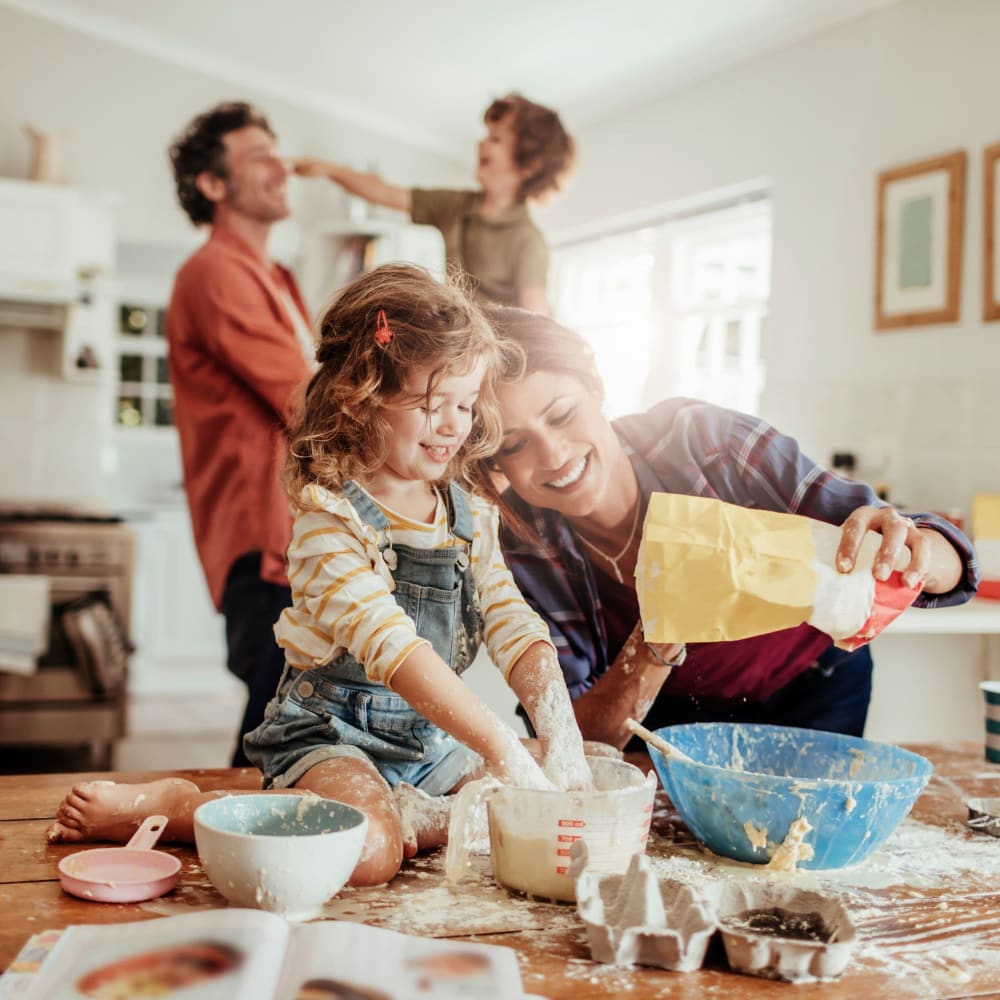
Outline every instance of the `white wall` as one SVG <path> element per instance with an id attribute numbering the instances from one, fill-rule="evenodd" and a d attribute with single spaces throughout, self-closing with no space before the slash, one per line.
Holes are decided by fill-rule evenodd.
<path id="1" fill-rule="evenodd" d="M 1000 123 L 994 97 L 1000 90 L 1000 65 L 994 51 L 1000 32 L 1000 4 L 986 0 L 904 0 L 897 4 L 588 128 L 579 135 L 582 162 L 572 188 L 543 213 L 544 223 L 554 232 L 764 176 L 770 179 L 773 198 L 774 254 L 772 305 L 763 336 L 766 372 L 762 414 L 796 437 L 817 460 L 826 461 L 833 447 L 860 449 L 867 479 L 888 479 L 893 497 L 916 509 L 959 506 L 967 510 L 974 490 L 1000 491 L 1000 420 L 996 419 L 994 386 L 1000 357 L 1000 324 L 981 323 L 981 148 L 1000 139 Z M 961 148 L 969 152 L 961 323 L 875 334 L 872 321 L 876 173 L 882 169 Z"/>
<path id="2" fill-rule="evenodd" d="M 25 177 L 28 171 L 30 147 L 21 127 L 29 121 L 46 130 L 67 129 L 71 180 L 76 186 L 114 191 L 124 196 L 119 229 L 122 239 L 132 241 L 191 242 L 191 227 L 176 205 L 166 152 L 169 142 L 195 114 L 224 99 L 244 99 L 259 103 L 268 115 L 285 154 L 343 158 L 362 167 L 371 163 L 400 183 L 471 182 L 472 148 L 464 165 L 330 119 L 320 114 L 204 74 L 196 73 L 5 8 L 0 8 L 0 176 Z M 297 221 L 306 225 L 316 215 L 344 215 L 342 194 L 332 185 L 293 181 Z"/>
<path id="3" fill-rule="evenodd" d="M 259 103 L 269 117 L 284 152 L 344 159 L 360 166 L 374 164 L 399 183 L 468 183 L 472 164 L 459 164 L 328 119 L 320 114 L 69 30 L 0 6 L 0 176 L 27 177 L 32 149 L 22 127 L 29 122 L 47 131 L 65 131 L 70 184 L 122 196 L 117 219 L 119 239 L 130 246 L 152 248 L 146 258 L 163 260 L 166 273 L 203 239 L 177 207 L 166 151 L 170 141 L 195 114 L 224 99 L 246 99 Z M 112 411 L 108 388 L 70 386 L 53 375 L 49 351 L 35 334 L 0 331 L 0 424 L 7 429 L 0 437 L 0 495 L 100 501 L 104 489 L 95 485 L 95 439 L 106 432 L 99 417 Z M 294 263 L 301 229 L 322 218 L 342 217 L 347 210 L 341 190 L 324 181 L 290 181 L 293 220 L 277 226 L 272 246 L 277 256 Z M 177 481 L 177 463 L 170 438 L 146 439 L 134 456 L 172 465 L 165 479 Z M 171 275 L 151 275 L 167 291 Z"/>

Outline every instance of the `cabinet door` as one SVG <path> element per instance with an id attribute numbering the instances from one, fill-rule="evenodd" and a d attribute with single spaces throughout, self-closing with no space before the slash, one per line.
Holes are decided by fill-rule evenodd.
<path id="1" fill-rule="evenodd" d="M 113 272 L 115 261 L 115 230 L 113 205 L 104 196 L 86 195 L 73 189 L 0 178 L 0 270 L 6 293 L 37 299 L 71 297 L 80 276 Z"/>
<path id="2" fill-rule="evenodd" d="M 224 620 L 213 606 L 196 553 L 187 510 L 160 510 L 142 525 L 140 551 L 136 574 L 136 605 L 143 611 L 136 629 L 137 662 L 133 672 L 136 687 L 147 690 L 168 690 L 175 687 L 211 687 L 226 682 L 226 656 Z"/>
<path id="3" fill-rule="evenodd" d="M 0 231 L 0 274 L 14 282 L 17 291 L 29 295 L 61 294 L 76 280 L 75 260 L 76 230 L 73 218 L 75 195 L 71 191 L 23 182 L 8 181 L 0 184 L 0 218 L 4 219 Z"/>

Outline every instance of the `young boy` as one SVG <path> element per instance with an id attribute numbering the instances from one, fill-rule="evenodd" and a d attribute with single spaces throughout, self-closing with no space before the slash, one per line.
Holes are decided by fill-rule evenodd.
<path id="1" fill-rule="evenodd" d="M 386 182 L 378 176 L 312 158 L 293 159 L 294 172 L 306 177 L 326 176 L 350 193 L 372 203 L 409 213 L 414 223 L 436 226 L 444 236 L 446 259 L 457 262 L 475 281 L 475 295 L 480 301 L 519 306 L 548 315 L 547 293 L 548 249 L 542 234 L 528 213 L 527 202 L 559 189 L 575 158 L 574 142 L 553 111 L 514 93 L 493 101 L 483 116 L 488 134 L 478 143 L 477 190 L 403 188 Z"/>

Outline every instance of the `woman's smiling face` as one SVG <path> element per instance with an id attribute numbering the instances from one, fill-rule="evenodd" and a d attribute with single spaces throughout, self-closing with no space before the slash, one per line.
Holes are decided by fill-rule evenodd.
<path id="1" fill-rule="evenodd" d="M 602 413 L 599 399 L 573 375 L 547 371 L 535 371 L 517 382 L 498 386 L 498 394 L 504 437 L 495 461 L 517 495 L 534 506 L 555 510 L 570 518 L 588 517 L 599 508 L 612 483 L 612 475 L 622 456 L 621 446 L 610 424 Z"/>

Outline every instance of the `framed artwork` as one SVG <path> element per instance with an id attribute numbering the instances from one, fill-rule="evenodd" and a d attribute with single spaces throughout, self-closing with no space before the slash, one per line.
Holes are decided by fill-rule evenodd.
<path id="1" fill-rule="evenodd" d="M 966 163 L 965 151 L 953 153 L 881 172 L 878 176 L 876 238 L 875 328 L 880 330 L 958 321 L 959 311 Z"/>
<path id="2" fill-rule="evenodd" d="M 983 285 L 983 321 L 1000 320 L 1000 213 L 997 199 L 1000 186 L 1000 144 L 993 144 L 984 150 L 984 231 L 983 236 L 984 258 Z"/>

